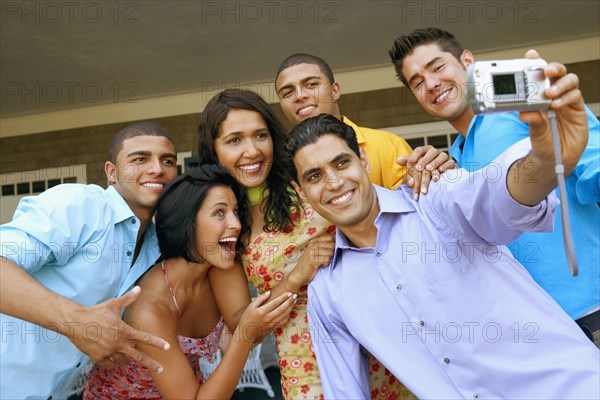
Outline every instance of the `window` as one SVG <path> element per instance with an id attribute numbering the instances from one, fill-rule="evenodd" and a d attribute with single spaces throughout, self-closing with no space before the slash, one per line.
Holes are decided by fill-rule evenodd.
<path id="1" fill-rule="evenodd" d="M 20 195 L 27 194 L 31 193 L 30 186 L 30 182 L 20 182 L 22 183 L 17 183 L 17 195 Z"/>
<path id="2" fill-rule="evenodd" d="M 6 185 L 2 185 L 2 196 L 10 196 L 15 195 L 15 188 L 14 184 L 8 184 Z"/>
<path id="3" fill-rule="evenodd" d="M 46 182 L 44 181 L 34 181 L 36 182 L 32 182 L 32 193 L 39 193 L 43 192 L 46 188 Z"/>

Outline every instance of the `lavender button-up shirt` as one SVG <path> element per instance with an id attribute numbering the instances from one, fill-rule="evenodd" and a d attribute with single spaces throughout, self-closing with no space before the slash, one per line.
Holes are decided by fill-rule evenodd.
<path id="1" fill-rule="evenodd" d="M 553 194 L 536 207 L 523 206 L 512 199 L 506 185 L 506 172 L 511 164 L 529 152 L 530 144 L 527 138 L 513 146 L 488 167 L 472 174 L 460 169 L 446 173 L 440 183 L 432 183 L 429 194 L 415 203 L 410 190 L 402 188 L 394 192 L 375 186 L 380 212 L 375 222 L 379 232 L 374 248 L 354 248 L 338 229 L 335 254 L 329 268 L 321 269 L 309 287 L 309 320 L 326 399 L 370 399 L 365 349 L 374 355 L 419 398 L 591 399 L 600 397 L 600 353 L 573 321 L 534 281 L 503 244 L 513 241 L 523 231 L 551 231 L 557 202 Z"/>

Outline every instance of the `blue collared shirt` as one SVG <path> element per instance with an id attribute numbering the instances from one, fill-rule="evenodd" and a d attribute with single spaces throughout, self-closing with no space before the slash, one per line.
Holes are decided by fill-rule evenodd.
<path id="1" fill-rule="evenodd" d="M 507 191 L 505 174 L 498 175 L 496 170 L 484 169 L 471 175 L 462 170 L 449 171 L 439 183 L 432 183 L 428 194 L 415 203 L 410 189 L 401 188 L 394 192 L 375 186 L 380 210 L 375 222 L 378 232 L 375 246 L 371 248 L 355 248 L 338 229 L 335 254 L 329 268 L 320 269 L 309 287 L 309 321 L 325 396 L 329 399 L 370 399 L 366 350 L 377 358 L 419 398 L 469 399 L 504 398 L 595 398 L 599 397 L 600 361 L 598 350 L 573 321 L 530 276 L 502 244 L 512 241 L 524 230 L 551 230 L 557 200 L 553 194 L 537 206 L 527 207 L 515 202 Z M 497 160 L 503 171 L 529 151 L 530 145 L 527 139 Z"/>
<path id="2" fill-rule="evenodd" d="M 139 255 L 135 263 L 131 265 L 140 223 L 124 200 L 112 186 L 105 190 L 95 185 L 67 184 L 50 189 L 39 195 L 22 199 L 11 222 L 0 226 L 1 255 L 20 265 L 45 287 L 78 303 L 89 306 L 123 294 L 132 287 L 136 280 L 160 257 L 153 223 L 147 228 Z M 67 338 L 52 331 L 0 313 L 2 332 L 0 351 L 0 398 L 64 397 L 59 388 L 67 387 L 64 380 L 72 380 L 88 360 Z M 98 332 L 93 326 L 83 327 L 91 339 Z M 64 326 L 65 331 L 82 327 Z"/>
<path id="3" fill-rule="evenodd" d="M 587 146 L 574 171 L 566 180 L 566 184 L 573 238 L 579 267 L 579 275 L 575 277 L 570 275 L 564 248 L 560 211 L 556 214 L 554 232 L 525 233 L 507 246 L 513 255 L 529 272 L 539 285 L 547 291 L 563 308 L 572 318 L 576 319 L 595 310 L 600 307 L 600 209 L 597 204 L 600 200 L 600 123 L 588 108 L 589 139 Z M 500 154 L 511 145 L 528 136 L 528 126 L 519 120 L 517 113 L 500 113 L 487 115 L 478 115 L 471 121 L 466 138 L 458 136 L 450 150 L 450 154 L 457 160 L 459 167 L 472 171 L 488 165 Z M 525 179 L 535 179 L 531 170 L 531 176 Z"/>

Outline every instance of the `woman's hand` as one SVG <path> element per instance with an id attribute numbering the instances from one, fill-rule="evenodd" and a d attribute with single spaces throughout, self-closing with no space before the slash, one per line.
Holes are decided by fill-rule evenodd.
<path id="1" fill-rule="evenodd" d="M 243 340 L 247 340 L 253 343 L 259 341 L 271 331 L 276 328 L 286 323 L 289 319 L 291 311 L 296 301 L 297 295 L 287 292 L 268 302 L 270 295 L 270 291 L 255 298 L 241 316 L 238 326 L 229 342 Z"/>
<path id="2" fill-rule="evenodd" d="M 334 236 L 327 234 L 322 236 L 311 239 L 306 246 L 294 270 L 290 272 L 288 279 L 285 282 L 287 290 L 294 293 L 298 292 L 301 287 L 311 282 L 319 268 L 328 266 L 335 247 L 335 241 Z"/>

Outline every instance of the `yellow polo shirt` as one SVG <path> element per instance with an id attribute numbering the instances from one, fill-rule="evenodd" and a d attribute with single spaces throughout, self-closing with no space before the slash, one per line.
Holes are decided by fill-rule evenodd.
<path id="1" fill-rule="evenodd" d="M 353 128 L 356 133 L 359 146 L 364 150 L 369 161 L 371 170 L 369 177 L 371 182 L 380 186 L 391 189 L 395 189 L 401 184 L 407 169 L 398 165 L 395 160 L 400 156 L 407 156 L 412 153 L 412 149 L 404 139 L 388 131 L 378 130 L 363 127 L 359 127 L 346 117 L 342 115 L 342 121 Z"/>

